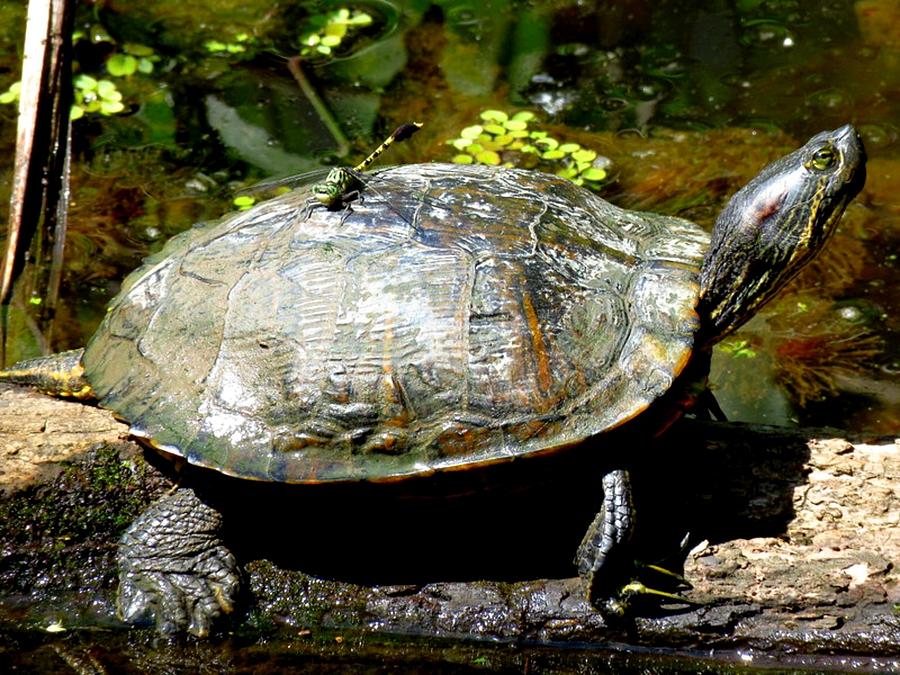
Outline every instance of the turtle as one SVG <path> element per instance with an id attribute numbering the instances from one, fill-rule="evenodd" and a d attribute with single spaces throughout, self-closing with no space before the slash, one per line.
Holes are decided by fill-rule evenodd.
<path id="1" fill-rule="evenodd" d="M 127 528 L 119 544 L 118 612 L 126 621 L 153 620 L 160 631 L 206 635 L 235 604 L 241 581 L 236 559 L 223 542 L 221 513 L 197 486 L 214 472 L 264 484 L 377 486 L 449 473 L 470 474 L 506 463 L 553 457 L 584 447 L 607 461 L 596 481 L 599 507 L 575 555 L 588 600 L 602 612 L 616 607 L 635 523 L 628 468 L 648 443 L 693 406 L 703 406 L 711 347 L 746 321 L 818 253 L 865 180 L 865 151 L 856 129 L 849 125 L 814 135 L 805 145 L 767 166 L 729 200 L 709 235 L 698 224 L 676 217 L 622 209 L 559 177 L 523 169 L 434 163 L 396 166 L 366 175 L 379 191 L 349 212 L 307 208 L 309 185 L 178 235 L 128 277 L 87 348 L 17 364 L 2 379 L 32 384 L 49 393 L 97 402 L 130 423 L 130 433 L 161 454 L 198 467 L 194 478 L 153 504 Z"/>

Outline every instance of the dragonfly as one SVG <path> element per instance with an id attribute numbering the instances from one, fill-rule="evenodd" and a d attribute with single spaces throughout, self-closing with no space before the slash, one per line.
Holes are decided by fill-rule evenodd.
<path id="1" fill-rule="evenodd" d="M 332 210 L 346 207 L 347 203 L 358 197 L 365 182 L 361 175 L 374 161 L 394 143 L 408 139 L 422 127 L 422 123 L 413 122 L 402 124 L 366 158 L 353 168 L 343 167 L 332 168 L 325 179 L 312 187 L 313 198 L 326 207 Z"/>
<path id="2" fill-rule="evenodd" d="M 354 167 L 336 167 L 329 170 L 326 177 L 311 187 L 312 197 L 307 201 L 304 211 L 304 218 L 308 218 L 313 208 L 324 207 L 333 211 L 344 210 L 346 219 L 350 212 L 350 202 L 361 197 L 364 189 L 368 189 L 377 194 L 379 193 L 363 173 L 372 163 L 394 143 L 408 139 L 424 125 L 419 122 L 408 122 L 399 126 L 368 156 Z M 288 187 L 293 188 L 309 184 L 314 179 L 322 175 L 323 169 L 301 174 L 262 182 L 240 191 L 244 194 L 251 194 L 270 190 L 280 187 Z"/>

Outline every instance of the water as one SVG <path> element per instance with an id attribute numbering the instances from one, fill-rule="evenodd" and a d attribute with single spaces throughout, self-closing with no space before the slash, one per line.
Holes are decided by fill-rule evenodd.
<path id="1" fill-rule="evenodd" d="M 889 433 L 898 430 L 896 248 L 894 192 L 898 142 L 896 86 L 900 71 L 896 8 L 888 2 L 762 2 L 712 3 L 703 9 L 684 2 L 647 3 L 634 0 L 603 8 L 568 2 L 534 8 L 507 2 L 375 3 L 356 7 L 372 19 L 349 27 L 348 35 L 329 57 L 315 52 L 289 63 L 316 7 L 302 5 L 273 12 L 267 3 L 216 3 L 215 8 L 175 2 L 125 3 L 79 16 L 78 69 L 114 81 L 125 105 L 125 115 L 86 114 L 75 126 L 77 155 L 63 297 L 48 345 L 53 350 L 81 345 L 92 334 L 122 276 L 173 233 L 230 210 L 233 191 L 265 176 L 297 173 L 329 163 L 353 164 L 396 122 L 422 119 L 427 125 L 420 136 L 392 152 L 396 162 L 448 160 L 458 152 L 446 143 L 487 109 L 535 111 L 538 125 L 564 141 L 576 141 L 612 159 L 612 181 L 600 193 L 619 204 L 683 215 L 709 227 L 724 199 L 769 160 L 820 130 L 851 121 L 861 129 L 870 155 L 868 187 L 852 206 L 822 262 L 717 353 L 713 380 L 729 418 L 751 421 L 833 426 L 850 431 Z M 110 56 L 127 57 L 134 51 L 152 63 L 152 72 L 111 78 L 103 69 Z M 12 358 L 34 353 L 42 344 L 19 316 L 13 316 Z M 5 62 L 11 82 L 18 63 L 11 45 L 21 37 L 7 27 Z M 11 148 L 14 116 L 12 106 L 1 106 L 4 145 Z M 20 303 L 40 302 L 42 286 L 21 288 Z M 21 10 L 3 6 L 11 24 L 21 26 Z"/>
<path id="2" fill-rule="evenodd" d="M 234 192 L 267 176 L 293 174 L 332 164 L 354 165 L 397 124 L 412 120 L 426 122 L 418 136 L 391 149 L 390 162 L 447 161 L 459 152 L 449 144 L 486 109 L 534 111 L 537 127 L 563 142 L 576 142 L 612 160 L 602 196 L 625 206 L 680 215 L 709 227 L 728 196 L 767 162 L 820 131 L 851 122 L 861 130 L 869 155 L 867 188 L 847 211 L 839 232 L 823 256 L 772 304 L 716 352 L 713 376 L 716 394 L 731 419 L 781 424 L 830 425 L 846 433 L 891 434 L 900 430 L 897 272 L 900 158 L 900 8 L 889 0 L 688 2 L 526 3 L 481 0 L 360 3 L 372 18 L 335 49 L 335 57 L 308 55 L 300 63 L 287 60 L 300 52 L 299 35 L 321 5 L 222 0 L 216 3 L 123 0 L 84 9 L 77 24 L 86 37 L 75 46 L 80 71 L 112 80 L 123 97 L 125 115 L 90 113 L 76 123 L 73 198 L 61 305 L 51 323 L 50 350 L 81 346 L 94 331 L 123 276 L 172 234 L 231 210 Z M 11 322 L 13 359 L 35 353 L 41 345 L 21 308 L 41 321 L 42 287 L 28 283 L 41 268 L 29 267 Z M 0 1 L 0 92 L 17 77 L 23 20 L 22 2 Z M 153 71 L 113 77 L 103 72 L 111 54 L 149 59 Z M 0 105 L 1 156 L 12 158 L 15 112 Z M 559 672 L 595 672 L 600 656 L 593 654 Z M 32 636 L 20 639 L 55 664 L 58 657 Z M 0 204 L 7 204 L 10 166 L 1 169 Z M 492 655 L 472 652 L 465 664 L 478 669 Z M 153 49 L 142 57 L 134 43 Z"/>

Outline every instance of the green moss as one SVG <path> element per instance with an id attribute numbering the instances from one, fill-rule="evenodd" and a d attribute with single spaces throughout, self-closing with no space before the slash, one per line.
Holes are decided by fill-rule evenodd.
<path id="1" fill-rule="evenodd" d="M 88 452 L 76 461 L 66 464 L 52 481 L 21 492 L 0 501 L 0 549 L 7 553 L 0 561 L 0 592 L 40 593 L 110 584 L 116 568 L 113 560 L 116 543 L 122 532 L 156 495 L 161 485 L 153 478 L 156 474 L 139 459 L 134 457 L 130 445 L 116 446 L 102 445 Z"/>
<path id="2" fill-rule="evenodd" d="M 254 603 L 244 624 L 249 629 L 255 625 L 263 625 L 269 620 L 264 617 L 289 616 L 300 626 L 338 627 L 358 625 L 365 621 L 368 604 L 371 600 L 372 588 L 314 577 L 301 572 L 282 569 L 268 560 L 256 560 L 247 564 L 246 569 L 251 582 L 251 593 Z"/>

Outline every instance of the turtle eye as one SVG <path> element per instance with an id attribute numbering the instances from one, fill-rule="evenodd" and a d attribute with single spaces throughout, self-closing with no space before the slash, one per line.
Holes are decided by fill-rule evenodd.
<path id="1" fill-rule="evenodd" d="M 829 147 L 825 147 L 818 150 L 813 154 L 810 163 L 812 167 L 819 171 L 823 171 L 829 168 L 834 164 L 835 158 L 835 153 L 833 149 Z"/>

